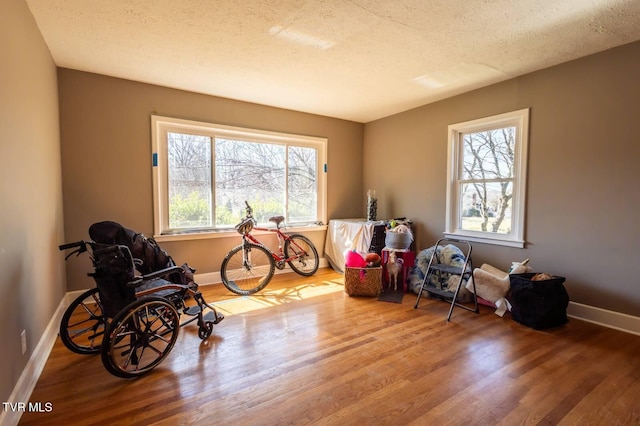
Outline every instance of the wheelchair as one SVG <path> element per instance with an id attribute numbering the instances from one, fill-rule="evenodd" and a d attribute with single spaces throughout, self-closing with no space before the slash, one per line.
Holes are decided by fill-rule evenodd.
<path id="1" fill-rule="evenodd" d="M 177 339 L 180 328 L 197 320 L 199 338 L 205 340 L 212 334 L 213 326 L 225 318 L 214 307 L 206 302 L 193 279 L 194 270 L 185 263 L 178 267 L 171 257 L 152 239 L 136 233 L 115 222 L 106 221 L 93 224 L 88 231 L 92 240 L 83 240 L 58 246 L 61 251 L 74 249 L 66 255 L 65 261 L 75 254 L 89 253 L 94 271 L 87 274 L 96 282 L 96 287 L 84 292 L 69 304 L 62 317 L 59 334 L 62 342 L 69 350 L 79 354 L 100 354 L 103 365 L 108 372 L 118 377 L 127 378 L 137 377 L 147 373 L 160 364 L 169 354 Z"/>

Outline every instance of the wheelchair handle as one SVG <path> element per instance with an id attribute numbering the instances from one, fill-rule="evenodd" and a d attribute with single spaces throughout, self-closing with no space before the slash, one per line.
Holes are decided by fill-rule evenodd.
<path id="1" fill-rule="evenodd" d="M 87 251 L 87 245 L 91 243 L 84 240 L 81 240 L 76 242 L 59 245 L 59 250 L 62 251 L 73 248 L 77 249 L 65 256 L 65 261 L 74 254 L 79 255 Z"/>
<path id="2" fill-rule="evenodd" d="M 72 248 L 81 247 L 86 247 L 86 245 L 87 243 L 83 240 L 75 242 L 59 245 L 59 250 L 62 251 Z"/>

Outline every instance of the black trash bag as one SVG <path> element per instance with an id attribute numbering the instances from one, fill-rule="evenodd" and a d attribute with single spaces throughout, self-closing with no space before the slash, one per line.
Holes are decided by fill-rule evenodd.
<path id="1" fill-rule="evenodd" d="M 555 327 L 565 324 L 568 320 L 566 312 L 569 301 L 569 297 L 564 285 L 565 278 L 556 276 L 550 279 L 535 281 L 531 279 L 536 273 L 510 274 L 510 294 L 509 299 L 512 306 L 511 311 L 512 317 L 515 321 L 535 329 L 543 329 Z"/>

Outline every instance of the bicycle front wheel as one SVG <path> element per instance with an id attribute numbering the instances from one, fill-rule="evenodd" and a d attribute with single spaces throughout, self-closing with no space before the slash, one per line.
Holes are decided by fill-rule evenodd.
<path id="1" fill-rule="evenodd" d="M 251 243 L 246 243 L 233 248 L 227 255 L 222 263 L 220 272 L 222 281 L 226 288 L 232 292 L 241 295 L 249 295 L 258 292 L 267 286 L 274 274 L 275 270 L 275 262 L 271 254 L 265 247 Z"/>
<path id="2" fill-rule="evenodd" d="M 303 276 L 312 276 L 318 270 L 319 264 L 319 258 L 318 253 L 313 243 L 306 237 L 300 234 L 291 234 L 284 244 L 284 252 L 287 259 L 292 259 L 287 262 L 293 271 Z"/>

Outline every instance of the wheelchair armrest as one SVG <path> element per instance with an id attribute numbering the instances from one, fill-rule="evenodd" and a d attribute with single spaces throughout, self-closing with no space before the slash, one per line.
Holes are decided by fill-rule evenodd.
<path id="1" fill-rule="evenodd" d="M 157 278 L 163 277 L 176 272 L 184 273 L 183 268 L 178 266 L 173 266 L 141 276 L 135 278 L 134 280 L 127 283 L 127 287 L 135 288 L 141 285 L 147 281 Z"/>

